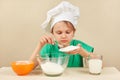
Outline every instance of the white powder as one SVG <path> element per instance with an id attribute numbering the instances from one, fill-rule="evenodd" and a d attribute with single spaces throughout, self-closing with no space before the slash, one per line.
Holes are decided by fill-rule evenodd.
<path id="1" fill-rule="evenodd" d="M 41 67 L 44 73 L 48 74 L 53 75 L 61 74 L 64 70 L 62 66 L 58 64 L 51 62 L 47 62 L 43 64 L 41 64 Z"/>
<path id="2" fill-rule="evenodd" d="M 74 50 L 79 48 L 79 46 L 69 46 L 59 49 L 59 51 L 66 52 Z"/>
<path id="3" fill-rule="evenodd" d="M 16 61 L 16 65 L 18 65 L 23 64 L 21 65 L 31 64 L 31 61 Z"/>

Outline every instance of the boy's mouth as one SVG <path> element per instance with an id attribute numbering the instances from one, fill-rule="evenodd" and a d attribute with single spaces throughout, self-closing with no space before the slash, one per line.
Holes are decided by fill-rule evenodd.
<path id="1" fill-rule="evenodd" d="M 62 43 L 64 43 L 68 42 L 68 40 L 61 40 Z"/>

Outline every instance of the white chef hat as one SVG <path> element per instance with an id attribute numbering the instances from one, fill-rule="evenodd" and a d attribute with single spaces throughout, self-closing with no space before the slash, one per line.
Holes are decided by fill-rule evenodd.
<path id="1" fill-rule="evenodd" d="M 77 23 L 80 16 L 80 12 L 78 7 L 74 6 L 68 2 L 66 1 L 62 1 L 59 5 L 52 9 L 47 12 L 47 18 L 41 26 L 43 28 L 47 31 L 50 32 L 52 28 L 55 24 L 56 23 L 60 21 L 68 21 L 72 23 L 75 29 L 77 24 Z"/>

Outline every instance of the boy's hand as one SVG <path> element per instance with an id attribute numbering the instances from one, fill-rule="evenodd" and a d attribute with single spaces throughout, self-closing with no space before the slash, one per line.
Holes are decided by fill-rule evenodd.
<path id="1" fill-rule="evenodd" d="M 46 34 L 42 36 L 39 41 L 41 46 L 41 47 L 48 43 L 50 44 L 54 44 L 54 39 L 52 35 L 50 34 Z"/>

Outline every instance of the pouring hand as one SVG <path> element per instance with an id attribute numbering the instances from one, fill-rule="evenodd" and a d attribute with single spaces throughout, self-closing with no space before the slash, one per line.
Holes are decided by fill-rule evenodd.
<path id="1" fill-rule="evenodd" d="M 42 36 L 39 41 L 41 46 L 41 47 L 48 43 L 50 44 L 54 44 L 54 39 L 52 35 L 50 34 L 46 34 Z"/>

